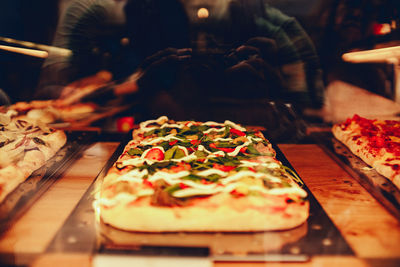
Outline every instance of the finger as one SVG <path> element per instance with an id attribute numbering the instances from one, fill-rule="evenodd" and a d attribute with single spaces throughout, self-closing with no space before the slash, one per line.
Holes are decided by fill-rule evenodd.
<path id="1" fill-rule="evenodd" d="M 157 53 L 145 60 L 141 67 L 144 70 L 165 64 L 169 63 L 178 62 L 182 62 L 187 60 L 191 58 L 192 53 L 192 49 L 182 49 L 168 48 L 168 49 L 161 51 Z"/>
<path id="2" fill-rule="evenodd" d="M 115 87 L 114 90 L 115 95 L 118 96 L 135 93 L 139 90 L 138 85 L 136 82 L 137 81 L 127 81 L 125 82 L 120 84 Z"/>
<path id="3" fill-rule="evenodd" d="M 275 67 L 268 62 L 260 58 L 253 58 L 246 61 L 246 63 L 252 67 L 260 76 L 262 76 L 265 81 L 271 85 L 277 90 L 282 87 L 283 82 L 282 79 L 279 69 Z"/>
<path id="4" fill-rule="evenodd" d="M 236 49 L 236 53 L 239 61 L 244 60 L 251 58 L 252 56 L 256 56 L 260 55 L 260 52 L 258 48 L 252 46 L 242 45 Z"/>
<path id="5" fill-rule="evenodd" d="M 242 61 L 244 61 L 252 58 L 261 57 L 261 54 L 258 48 L 252 46 L 242 45 L 235 49 L 229 51 L 225 57 L 226 62 L 227 60 L 228 65 L 234 65 Z"/>
<path id="6" fill-rule="evenodd" d="M 262 58 L 266 59 L 265 60 L 275 64 L 276 62 L 276 57 L 278 50 L 275 40 L 269 38 L 263 37 L 256 37 L 249 39 L 245 44 L 257 48 Z"/>
<path id="7" fill-rule="evenodd" d="M 187 56 L 192 55 L 192 49 L 190 48 L 184 48 L 180 49 L 177 49 L 177 55 L 180 56 Z"/>
<path id="8" fill-rule="evenodd" d="M 148 71 L 155 70 L 161 68 L 167 67 L 171 68 L 176 66 L 177 62 L 179 62 L 179 56 L 175 54 L 170 54 L 172 55 L 165 56 L 155 61 L 148 67 Z"/>
<path id="9" fill-rule="evenodd" d="M 177 74 L 182 65 L 181 62 L 186 56 L 180 56 L 173 54 L 168 56 L 161 58 L 150 65 L 147 69 L 143 71 L 143 74 L 137 82 L 139 87 L 154 88 L 160 88 L 169 89 L 172 85 L 176 79 Z"/>
<path id="10" fill-rule="evenodd" d="M 253 67 L 254 69 L 258 71 L 262 71 L 267 68 L 268 63 L 266 62 L 261 58 L 252 58 L 247 60 L 246 59 L 246 63 Z"/>
<path id="11" fill-rule="evenodd" d="M 154 54 L 148 57 L 142 62 L 141 67 L 143 69 L 145 69 L 151 65 L 155 62 L 159 60 L 164 57 L 177 53 L 177 49 L 175 48 L 167 48 L 157 52 Z"/>
<path id="12" fill-rule="evenodd" d="M 225 71 L 228 80 L 232 83 L 249 84 L 253 84 L 258 81 L 263 80 L 263 75 L 259 75 L 261 74 L 254 68 L 249 64 L 245 62 L 241 62 L 241 63 L 235 65 L 229 68 Z"/>

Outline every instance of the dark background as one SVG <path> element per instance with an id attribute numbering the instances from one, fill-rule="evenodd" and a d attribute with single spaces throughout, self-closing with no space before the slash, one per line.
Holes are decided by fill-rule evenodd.
<path id="1" fill-rule="evenodd" d="M 337 79 L 343 80 L 384 96 L 391 97 L 390 79 L 392 74 L 390 68 L 383 64 L 347 64 L 340 61 L 341 54 L 352 49 L 360 49 L 371 48 L 378 44 L 394 42 L 399 41 L 400 18 L 399 20 L 400 1 L 394 0 L 269 0 L 270 4 L 287 14 L 297 18 L 315 43 L 322 63 L 326 84 Z M 51 44 L 59 15 L 69 0 L 0 0 L 0 36 L 44 44 Z M 30 100 L 37 84 L 43 59 L 26 56 L 0 50 L 0 86 L 9 96 L 13 102 Z M 382 36 L 374 35 L 372 26 L 377 23 L 392 23 L 392 21 L 397 22 L 397 30 L 387 35 Z"/>

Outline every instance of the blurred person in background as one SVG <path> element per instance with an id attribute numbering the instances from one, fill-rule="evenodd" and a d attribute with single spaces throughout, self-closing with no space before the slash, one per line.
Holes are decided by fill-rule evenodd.
<path id="1" fill-rule="evenodd" d="M 64 57 L 51 54 L 43 66 L 40 83 L 36 96 L 55 98 L 60 96 L 65 85 L 75 80 L 106 70 L 112 73 L 114 79 L 128 83 L 133 73 L 140 71 L 141 75 L 133 87 L 130 99 L 139 99 L 142 119 L 146 119 L 161 115 L 167 115 L 175 119 L 229 119 L 248 124 L 265 124 L 279 128 L 297 127 L 292 123 L 296 115 L 285 110 L 289 106 L 275 103 L 292 103 L 298 111 L 308 107 L 318 108 L 322 106 L 324 89 L 319 59 L 312 41 L 296 19 L 288 16 L 261 0 L 81 0 L 71 2 L 66 8 L 58 24 L 53 45 L 72 50 L 72 57 Z M 282 119 L 276 115 L 287 112 Z"/>
<path id="2" fill-rule="evenodd" d="M 10 105 L 11 103 L 9 96 L 0 88 L 0 106 L 6 105 Z"/>
<path id="3" fill-rule="evenodd" d="M 54 31 L 54 27 L 57 23 L 58 13 L 58 1 L 50 0 L 38 0 L 34 1 L 26 0 L 14 0 L 10 1 L 1 1 L 0 16 L 0 36 L 21 40 L 44 44 L 51 44 Z M 43 59 L 0 50 L 0 87 L 9 97 L 11 102 L 24 101 L 31 99 L 34 94 L 34 89 L 38 82 Z M 11 45 L 8 43 L 0 41 L 0 45 Z"/>

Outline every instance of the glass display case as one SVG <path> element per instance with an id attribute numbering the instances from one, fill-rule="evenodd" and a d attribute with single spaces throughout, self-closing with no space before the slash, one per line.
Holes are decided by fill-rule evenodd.
<path id="1" fill-rule="evenodd" d="M 50 160 L 45 162 L 0 203 L 0 265 L 23 266 L 85 265 L 100 266 L 137 264 L 143 266 L 173 265 L 214 266 L 293 266 L 334 266 L 338 265 L 373 266 L 400 266 L 400 190 L 393 182 L 379 174 L 332 135 L 331 127 L 357 114 L 378 124 L 383 120 L 399 121 L 400 2 L 393 0 L 328 1 L 254 0 L 44 0 L 36 1 L 14 0 L 0 5 L 0 195 L 11 178 L 1 173 L 10 165 L 10 144 L 16 144 L 11 150 L 45 141 L 9 133 L 11 121 L 34 121 L 46 135 L 56 131 L 63 131 L 67 137 L 66 145 Z M 165 115 L 174 120 L 212 122 L 231 121 L 263 132 L 277 153 L 277 160 L 294 171 L 308 195 L 310 217 L 300 226 L 290 230 L 243 232 L 199 232 L 149 233 L 118 230 L 100 221 L 95 199 L 97 188 L 132 137 L 132 131 L 141 127 L 141 123 Z M 399 137 L 395 129 L 384 141 L 392 147 L 400 147 Z M 28 146 L 22 153 L 41 149 Z"/>

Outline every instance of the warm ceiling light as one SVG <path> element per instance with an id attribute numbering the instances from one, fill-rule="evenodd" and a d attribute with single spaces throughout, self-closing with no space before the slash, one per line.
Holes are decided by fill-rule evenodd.
<path id="1" fill-rule="evenodd" d="M 129 38 L 125 37 L 123 37 L 120 41 L 121 45 L 126 46 L 128 45 L 130 41 Z"/>
<path id="2" fill-rule="evenodd" d="M 200 8 L 199 10 L 198 8 L 197 14 L 198 18 L 203 19 L 207 18 L 209 17 L 209 13 L 208 9 L 204 8 Z"/>

